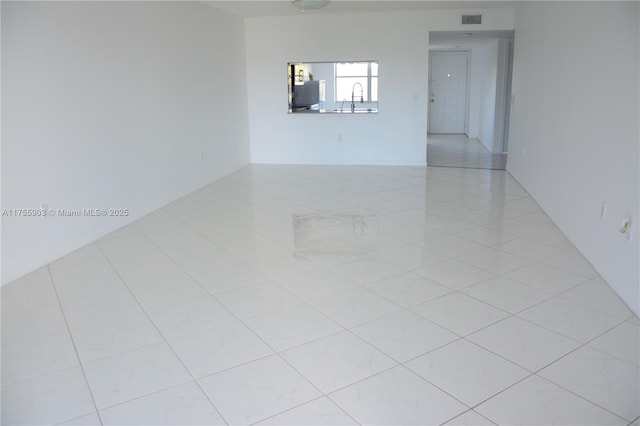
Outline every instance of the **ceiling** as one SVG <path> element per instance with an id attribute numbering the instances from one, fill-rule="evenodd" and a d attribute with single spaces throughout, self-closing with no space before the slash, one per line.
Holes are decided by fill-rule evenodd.
<path id="1" fill-rule="evenodd" d="M 338 13 L 401 11 L 428 10 L 433 9 L 466 9 L 512 7 L 515 2 L 509 0 L 487 1 L 476 0 L 466 1 L 398 0 L 331 0 L 327 6 L 321 9 L 302 12 L 292 5 L 290 0 L 201 0 L 206 4 L 229 13 L 243 17 L 287 16 Z M 485 46 L 492 40 L 500 38 L 513 38 L 514 31 L 448 31 L 444 32 L 430 32 L 429 49 L 468 49 Z M 472 33 L 473 37 L 463 37 L 462 33 Z"/>
<path id="2" fill-rule="evenodd" d="M 457 1 L 403 0 L 331 0 L 328 6 L 321 9 L 302 12 L 292 5 L 290 0 L 236 0 L 232 1 L 214 0 L 204 0 L 208 5 L 232 14 L 245 17 L 284 16 L 304 14 L 345 13 L 364 12 L 403 11 L 438 9 L 464 9 L 502 7 L 511 7 L 514 2 L 506 0 L 496 1 Z"/>

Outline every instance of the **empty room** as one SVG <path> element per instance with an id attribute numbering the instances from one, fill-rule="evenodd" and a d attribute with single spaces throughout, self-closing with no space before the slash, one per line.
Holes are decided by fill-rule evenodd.
<path id="1" fill-rule="evenodd" d="M 640 3 L 636 1 L 359 1 L 337 0 L 256 1 L 1 1 L 1 45 L 1 424 L 6 425 L 357 425 L 640 425 Z"/>

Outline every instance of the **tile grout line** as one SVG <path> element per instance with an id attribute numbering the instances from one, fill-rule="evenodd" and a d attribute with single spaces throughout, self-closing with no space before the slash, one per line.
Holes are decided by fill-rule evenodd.
<path id="1" fill-rule="evenodd" d="M 278 351 L 274 348 L 258 334 L 241 318 L 232 312 L 231 313 L 246 327 L 250 330 L 275 353 L 257 359 L 263 359 L 271 356 L 276 355 L 284 362 L 295 371 L 311 385 L 322 394 L 317 399 L 324 397 L 328 398 L 357 423 L 356 419 L 352 417 L 350 413 L 330 398 L 329 394 L 346 387 L 375 376 L 386 371 L 401 365 L 392 357 L 358 336 L 349 329 L 337 322 L 320 310 L 305 300 L 301 299 L 304 304 L 320 312 L 321 314 L 329 319 L 343 328 L 343 330 L 338 331 L 327 336 L 320 337 L 312 341 L 313 342 L 335 335 L 342 333 L 347 332 L 359 340 L 373 348 L 374 350 L 379 351 L 387 357 L 394 361 L 396 364 L 386 369 L 339 388 L 329 393 L 326 393 L 319 388 L 312 382 L 308 378 L 286 359 L 282 353 L 294 348 L 303 346 L 312 342 L 306 342 L 296 346 L 280 351 Z M 312 401 L 307 401 L 296 406 L 275 414 L 264 419 L 256 421 L 256 423 L 267 419 L 291 410 Z M 203 377 L 211 376 L 234 368 L 254 362 L 255 359 L 239 365 L 227 368 L 228 369 L 209 374 Z M 198 283 L 204 290 L 217 300 L 214 294 L 211 294 L 208 289 L 204 288 Z M 366 284 L 357 284 L 355 288 L 364 286 Z M 276 282 L 273 283 L 279 287 L 282 287 Z M 161 251 L 164 251 L 152 241 Z M 390 315 L 401 311 L 399 311 L 388 314 Z M 347 277 L 343 277 L 350 281 L 352 281 Z M 184 270 L 179 264 L 178 266 Z M 257 317 L 260 315 L 252 317 L 253 318 Z M 190 275 L 185 269 L 186 273 Z M 202 389 L 205 394 L 207 393 Z M 288 292 L 285 288 L 284 290 Z"/>
<path id="2" fill-rule="evenodd" d="M 551 297 L 549 298 L 553 298 L 559 296 L 557 295 L 551 295 Z M 515 314 L 513 314 L 509 312 L 507 312 L 511 315 L 509 316 L 515 316 Z M 527 377 L 531 377 L 529 376 L 536 374 L 534 373 L 530 374 L 530 375 L 525 377 L 525 378 Z M 463 294 L 465 293 L 462 293 L 458 290 L 453 290 L 456 291 L 459 293 Z M 498 276 L 500 276 L 503 274 L 498 274 Z M 528 309 L 529 308 L 525 308 L 524 310 Z M 493 323 L 489 325 L 495 324 L 496 323 Z M 485 303 L 487 302 L 483 302 L 482 301 L 480 302 Z M 507 360 L 510 362 L 513 362 L 509 360 Z M 545 299 L 545 300 L 549 300 L 550 299 Z M 362 284 L 363 286 L 366 284 Z M 529 263 L 531 263 L 530 260 Z M 375 321 L 375 320 L 376 319 L 372 320 Z M 578 348 L 574 349 L 577 350 L 577 349 Z M 505 359 L 502 357 L 501 357 L 501 358 Z M 518 238 L 520 237 L 515 237 Z M 551 257 L 553 256 L 548 256 Z M 492 397 L 488 398 L 489 399 Z M 518 269 L 517 267 L 516 269 Z M 579 283 L 578 285 L 580 285 Z M 541 301 L 540 303 L 542 303 Z M 464 340 L 466 340 L 465 338 Z M 387 353 L 386 355 L 388 355 Z M 554 360 L 553 362 L 555 362 Z M 445 328 L 446 330 L 446 327 Z M 555 331 L 554 332 L 555 334 Z M 384 354 L 384 351 L 383 352 Z"/>
<path id="3" fill-rule="evenodd" d="M 57 289 L 56 282 L 54 278 L 49 265 L 47 265 L 47 271 L 56 295 L 57 302 L 64 319 L 66 330 L 71 340 L 78 364 L 82 372 L 83 378 L 95 410 L 95 412 L 101 425 L 103 425 L 103 421 L 97 406 L 95 398 L 87 377 L 83 362 L 80 357 L 75 340 L 68 321 L 67 316 Z"/>
<path id="4" fill-rule="evenodd" d="M 466 336 L 468 336 L 481 330 L 485 328 L 489 327 L 514 316 L 522 320 L 530 323 L 541 328 L 554 333 L 568 338 L 571 340 L 576 340 L 556 331 L 540 325 L 524 318 L 519 317 L 518 314 L 526 310 L 539 305 L 549 300 L 556 298 L 562 298 L 562 294 L 566 293 L 570 291 L 574 288 L 578 287 L 595 278 L 595 277 L 585 279 L 587 280 L 583 282 L 578 284 L 575 286 L 565 290 L 559 294 L 551 295 L 551 297 L 519 311 L 516 313 L 506 312 L 510 315 L 487 326 L 461 337 L 460 338 L 432 350 L 424 354 L 417 356 L 419 357 L 452 343 L 461 340 L 465 340 L 477 346 L 512 363 L 514 362 L 495 353 L 471 341 L 467 340 Z M 618 327 L 623 323 L 628 321 L 630 317 L 629 318 L 623 319 L 618 323 L 612 326 L 608 329 L 584 343 L 580 342 L 579 341 L 580 345 L 562 356 L 537 370 L 533 372 L 524 378 L 505 389 L 488 398 L 475 406 L 476 407 L 482 404 L 488 400 L 494 397 L 512 387 L 516 384 L 534 375 L 538 376 L 542 379 L 547 381 L 582 399 L 603 409 L 615 415 L 616 414 L 604 408 L 573 392 L 564 388 L 561 386 L 550 380 L 538 375 L 539 372 L 556 362 L 583 348 L 588 345 L 592 341 Z M 77 358 L 82 369 L 85 381 L 87 385 L 93 401 L 96 412 L 100 421 L 102 422 L 102 420 L 90 387 L 88 383 L 86 375 L 82 361 L 80 359 L 75 342 L 64 311 L 61 300 L 56 287 L 55 281 L 53 278 L 51 270 L 48 268 L 49 277 L 52 281 L 60 309 L 61 309 L 65 319 L 65 323 L 67 330 L 71 338 Z M 239 317 L 234 313 L 229 311 L 231 315 L 237 319 L 241 323 L 246 327 L 269 347 L 273 350 L 274 354 L 266 355 L 258 359 L 266 358 L 275 354 L 280 355 L 280 358 L 304 378 L 313 386 L 315 387 L 315 385 L 309 381 L 306 377 L 290 364 L 287 361 L 280 353 L 293 348 L 306 344 L 311 342 L 306 342 L 297 346 L 290 348 L 285 349 L 279 352 L 277 351 L 259 335 L 245 322 L 248 318 L 243 319 Z M 122 277 L 117 269 L 113 267 L 111 263 L 108 258 L 107 259 L 111 267 L 117 274 L 119 278 L 124 284 L 127 288 L 129 292 L 134 299 L 161 336 L 162 336 L 166 344 L 173 350 L 173 348 L 169 342 L 169 340 L 160 330 L 149 314 L 147 312 L 133 292 L 126 281 Z M 173 260 L 173 257 L 168 255 L 166 251 L 162 250 L 147 234 L 146 232 L 142 231 L 141 232 L 143 236 L 163 252 L 168 258 L 182 270 L 187 273 L 189 277 L 209 294 L 212 298 L 220 303 L 214 294 L 210 292 L 196 280 L 185 270 Z M 337 334 L 346 331 L 350 333 L 357 338 L 363 341 L 370 346 L 374 348 L 395 361 L 395 359 L 389 355 L 384 351 L 380 349 L 356 335 L 352 330 L 354 328 L 362 324 L 358 324 L 352 327 L 346 328 L 340 324 L 339 325 L 345 329 L 333 334 Z M 212 405 L 217 411 L 217 408 L 209 398 L 197 381 L 186 366 L 182 361 L 175 351 L 173 351 L 174 355 L 179 359 L 182 365 L 196 383 Z M 332 318 L 316 308 L 306 300 L 299 298 L 301 301 L 300 305 L 305 304 L 320 312 L 323 316 L 327 317 L 331 321 L 336 322 Z M 360 380 L 361 381 L 368 379 L 396 367 L 400 365 L 404 366 L 404 363 L 399 363 L 396 366 L 390 367 L 386 370 L 379 372 Z M 356 287 L 364 287 L 373 293 L 377 294 L 382 297 L 395 303 L 390 299 L 371 290 L 366 287 L 369 283 L 359 283 Z M 481 302 L 490 306 L 494 306 L 489 303 L 485 302 L 478 299 L 468 295 L 462 292 L 463 289 L 455 290 L 454 288 L 453 291 L 465 295 Z M 366 324 L 377 320 L 383 318 L 396 314 L 403 311 L 396 311 L 388 314 L 382 317 L 375 318 L 367 322 L 363 323 Z M 267 276 L 268 281 L 273 283 L 289 293 L 291 292 L 288 289 L 283 287 L 276 281 L 268 277 Z M 261 234 L 264 238 L 280 246 L 278 240 L 273 239 Z M 570 302 L 601 312 L 598 310 L 590 307 L 579 302 L 573 302 L 571 299 Z M 571 271 L 566 271 L 564 269 L 555 267 L 554 265 L 545 265 L 554 269 L 558 269 L 571 273 Z M 402 306 L 405 311 L 413 312 L 410 307 Z M 335 392 L 335 391 L 330 392 L 326 394 L 321 391 L 319 392 L 324 396 L 329 397 L 329 394 Z M 301 405 L 306 404 L 306 402 L 294 407 L 288 409 L 283 411 L 284 412 L 289 411 Z M 198 233 L 208 240 L 212 241 L 214 240 L 205 235 Z M 252 264 L 248 266 L 255 270 L 262 275 L 262 273 L 256 269 Z M 427 318 L 425 318 L 414 312 L 415 314 L 428 321 L 432 323 L 432 321 Z M 405 368 L 422 378 L 423 377 L 418 374 L 414 372 L 406 366 Z M 603 353 L 608 356 L 618 359 L 617 356 L 609 355 L 601 351 L 598 351 Z M 452 331 L 436 323 L 435 324 L 450 332 Z M 170 216 L 176 219 L 181 221 L 181 218 L 177 216 Z M 106 256 L 100 247 L 98 247 L 103 256 Z M 566 249 L 561 253 L 566 253 L 572 249 Z M 248 361 L 240 365 L 245 365 L 254 361 Z M 224 419 L 221 412 L 218 409 L 218 414 Z M 324 183 L 325 180 L 318 180 L 318 183 Z M 520 283 L 529 287 L 536 288 L 524 283 Z M 236 198 L 243 202 L 247 201 L 241 198 Z M 142 397 L 131 398 L 129 401 L 137 399 Z M 236 184 L 240 184 L 241 180 L 237 180 Z M 245 222 L 242 221 L 237 222 L 241 225 Z M 326 337 L 321 337 L 313 341 L 319 340 Z M 323 265 L 317 264 L 323 268 L 327 268 Z M 323 397 L 321 396 L 312 400 L 316 400 Z M 556 255 L 552 255 L 544 259 L 550 258 Z M 149 394 L 153 394 L 160 391 L 155 391 Z M 192 229 L 190 225 L 187 224 L 188 228 Z M 247 184 L 247 188 L 251 188 L 251 186 Z M 476 225 L 477 228 L 484 225 Z M 335 401 L 331 400 L 335 404 L 339 406 Z M 496 276 L 501 276 L 505 274 L 499 274 Z M 459 336 L 456 332 L 452 334 Z M 226 251 L 229 250 L 226 248 L 222 248 Z M 350 386 L 353 384 L 349 384 L 344 387 Z M 468 411 L 474 410 L 471 407 Z M 234 367 L 229 367 L 229 369 L 236 368 Z M 528 264 L 533 263 L 530 260 Z M 225 308 L 226 310 L 226 305 L 222 304 Z M 172 386 L 166 389 L 176 387 Z M 211 374 L 216 374 L 220 372 L 218 372 Z M 333 184 L 330 181 L 329 184 Z M 521 238 L 520 236 L 515 238 Z M 446 287 L 451 289 L 450 287 L 446 286 Z M 472 287 L 468 286 L 464 288 Z M 503 309 L 495 307 L 501 310 Z M 525 370 L 531 371 L 529 370 L 525 368 Z M 523 197 L 522 199 L 527 199 Z M 284 247 L 288 249 L 285 245 Z M 599 349 L 593 348 L 595 350 Z M 243 263 L 247 263 L 243 261 Z M 197 333 L 197 331 L 193 333 Z M 118 354 L 114 354 L 113 356 Z M 432 383 L 428 381 L 428 379 L 427 382 Z M 518 365 L 517 363 L 514 364 Z"/>
<path id="5" fill-rule="evenodd" d="M 169 257 L 173 263 L 177 265 L 181 269 L 192 279 L 208 294 L 215 300 L 223 306 L 235 317 L 238 322 L 242 323 L 245 327 L 251 331 L 253 335 L 259 339 L 273 351 L 273 353 L 268 355 L 263 356 L 253 360 L 250 360 L 244 363 L 223 369 L 223 370 L 208 374 L 205 375 L 196 379 L 173 348 L 165 337 L 165 341 L 179 360 L 187 372 L 192 376 L 193 380 L 209 401 L 214 407 L 227 424 L 230 424 L 228 420 L 222 415 L 222 413 L 209 397 L 209 396 L 200 384 L 198 380 L 210 376 L 239 367 L 243 365 L 247 365 L 258 360 L 267 358 L 273 356 L 277 356 L 284 362 L 292 368 L 298 374 L 306 381 L 318 391 L 323 396 L 325 395 L 316 385 L 309 381 L 307 377 L 302 374 L 294 367 L 282 356 L 280 352 L 276 351 L 272 346 L 253 330 L 249 325 L 245 323 L 244 319 L 240 318 L 233 312 L 227 309 L 225 305 L 217 299 L 218 298 L 191 276 L 191 274 L 174 261 L 167 253 L 152 240 L 147 237 L 155 246 Z M 154 327 L 158 328 L 150 317 L 149 316 L 149 320 L 154 324 Z M 305 301 L 301 299 L 302 304 L 309 304 Z M 277 283 L 273 283 L 279 287 L 281 287 Z M 145 232 L 141 230 L 142 233 L 146 236 Z M 164 339 L 164 335 L 158 330 L 163 337 Z M 264 419 L 258 420 L 258 422 L 264 420 Z M 302 404 L 309 402 L 308 400 Z M 273 280 L 268 280 L 271 282 Z M 340 332 L 336 332 L 336 334 Z M 140 305 L 143 310 L 142 306 Z"/>
<path id="6" fill-rule="evenodd" d="M 220 417 L 228 425 L 230 424 L 222 414 L 218 408 L 204 391 L 191 372 L 184 363 L 182 359 L 178 355 L 163 332 L 159 328 L 155 322 L 130 288 L 128 283 L 123 279 L 118 270 L 113 265 L 100 246 L 97 247 L 109 263 L 136 303 L 161 337 L 163 341 L 180 363 L 185 372 L 191 377 L 191 381 L 196 384 L 196 385 L 207 399 Z M 185 382 L 174 385 L 166 389 L 173 388 L 190 382 Z M 143 235 L 153 244 L 158 247 L 144 232 Z M 131 400 L 123 401 L 116 405 L 122 404 L 130 401 L 134 399 L 129 399 Z M 136 348 L 122 353 L 126 353 L 142 348 Z M 156 344 L 150 344 L 143 347 L 149 347 Z M 159 392 L 157 391 L 148 394 L 150 395 Z M 120 354 L 115 354 L 111 356 L 119 355 Z"/>
<path id="7" fill-rule="evenodd" d="M 551 361 L 539 368 L 534 370 L 531 370 L 497 353 L 492 350 L 472 341 L 468 340 L 464 337 L 462 338 L 472 344 L 490 352 L 522 368 L 532 373 L 504 389 L 472 407 L 473 409 L 504 392 L 521 382 L 533 376 L 535 376 L 548 382 L 572 394 L 577 397 L 610 413 L 626 421 L 623 417 L 593 401 L 592 401 L 557 383 L 538 374 L 541 371 L 581 349 L 587 347 L 588 343 L 600 336 L 607 333 L 621 324 L 619 324 L 605 331 L 588 342 L 582 343 L 571 338 L 570 339 L 575 341 L 580 344 L 576 347 L 563 355 Z M 530 322 L 531 321 L 521 318 L 520 319 Z M 604 354 L 610 356 L 612 355 Z"/>

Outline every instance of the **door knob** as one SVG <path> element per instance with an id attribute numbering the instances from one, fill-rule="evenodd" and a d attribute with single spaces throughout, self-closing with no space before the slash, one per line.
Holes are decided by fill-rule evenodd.
<path id="1" fill-rule="evenodd" d="M 431 99 L 430 102 L 433 102 L 431 103 L 435 102 L 435 99 Z"/>

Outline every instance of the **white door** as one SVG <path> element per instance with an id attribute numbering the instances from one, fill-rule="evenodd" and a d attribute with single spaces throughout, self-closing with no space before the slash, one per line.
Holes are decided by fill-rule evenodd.
<path id="1" fill-rule="evenodd" d="M 429 133 L 465 133 L 467 94 L 467 52 L 462 52 L 432 52 L 430 56 L 430 96 Z"/>

